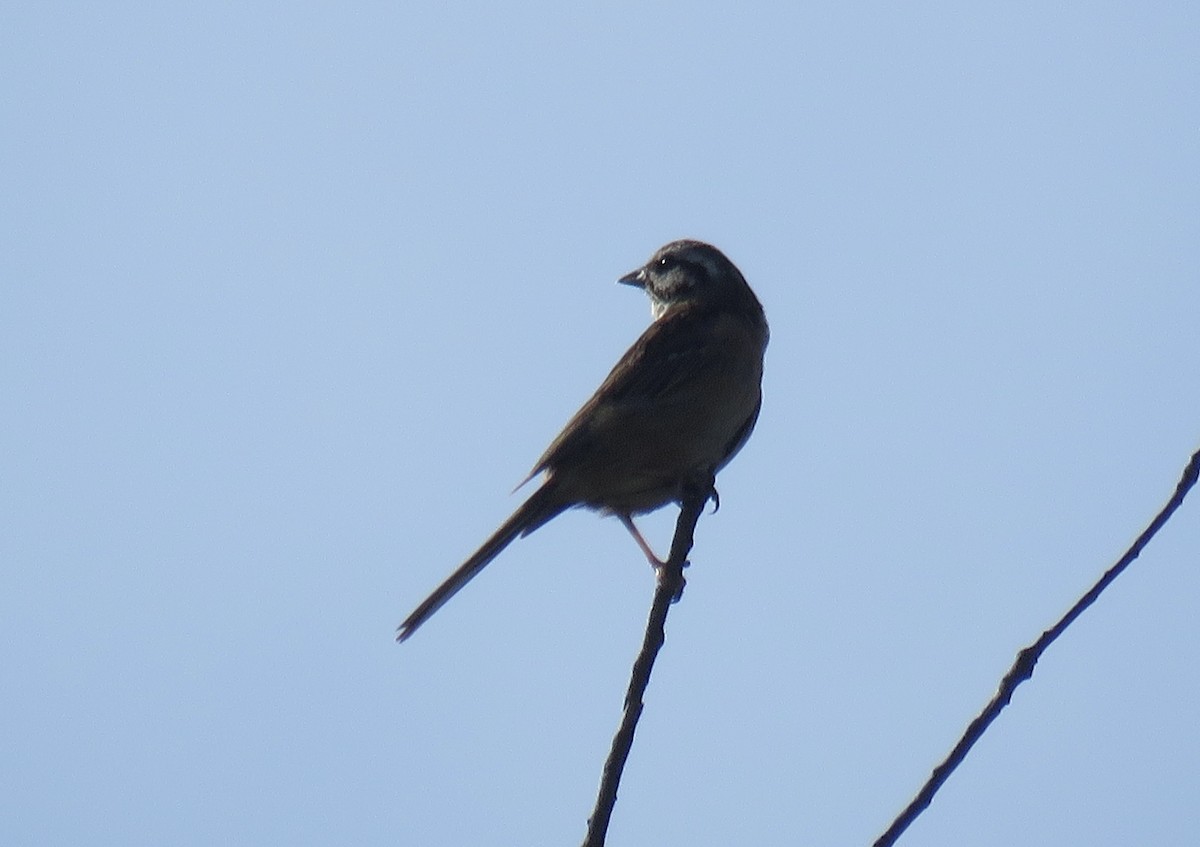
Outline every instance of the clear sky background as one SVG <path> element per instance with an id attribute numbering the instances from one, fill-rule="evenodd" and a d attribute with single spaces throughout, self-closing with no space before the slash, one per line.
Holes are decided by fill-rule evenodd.
<path id="1" fill-rule="evenodd" d="M 710 239 L 738 263 L 764 302 L 773 330 L 759 431 L 721 478 L 722 510 L 701 520 L 685 600 L 674 609 L 610 832 L 612 845 L 863 845 L 882 832 L 990 695 L 1009 663 L 1113 561 L 1165 501 L 1200 436 L 1200 5 L 1189 3 L 648 4 L 213 4 L 8 2 L 0 14 L 0 671 L 0 842 L 6 845 L 572 845 L 581 841 L 652 592 L 652 574 L 617 522 L 572 512 L 518 543 L 403 647 L 392 628 L 520 502 L 508 492 L 650 319 L 644 296 L 612 282 L 674 237 Z M 1114 588 L 1049 653 L 903 845 L 1193 845 L 1200 812 L 1200 499 L 1193 499 Z M 653 544 L 666 549 L 675 510 L 645 522 Z"/>

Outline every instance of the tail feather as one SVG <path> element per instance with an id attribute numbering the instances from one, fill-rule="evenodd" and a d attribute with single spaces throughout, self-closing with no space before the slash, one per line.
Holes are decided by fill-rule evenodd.
<path id="1" fill-rule="evenodd" d="M 552 481 L 547 481 L 527 499 L 501 527 L 469 558 L 419 605 L 398 628 L 397 641 L 402 642 L 408 638 L 514 540 L 533 531 L 564 510 L 567 506 L 557 501 Z"/>

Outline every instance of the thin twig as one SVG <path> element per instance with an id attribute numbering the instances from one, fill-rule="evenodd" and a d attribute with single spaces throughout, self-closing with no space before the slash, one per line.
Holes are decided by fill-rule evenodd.
<path id="1" fill-rule="evenodd" d="M 947 758 L 934 769 L 929 779 L 909 805 L 893 822 L 887 831 L 874 843 L 875 847 L 890 847 L 913 821 L 928 807 L 936 793 L 999 714 L 1009 703 L 1017 686 L 1031 677 L 1036 664 L 1044 652 L 1066 629 L 1135 559 L 1181 504 L 1200 476 L 1200 451 L 1196 451 L 1185 469 L 1170 500 L 1126 552 L 1078 602 L 1052 627 L 1044 632 L 1034 644 L 1020 651 L 1015 662 L 1003 679 L 995 696 L 971 723 Z"/>
<path id="2" fill-rule="evenodd" d="M 622 719 L 604 767 L 595 807 L 588 821 L 587 834 L 582 847 L 603 847 L 623 770 L 632 745 L 637 723 L 644 706 L 643 699 L 657 654 L 665 640 L 665 623 L 670 605 L 681 597 L 686 582 L 682 571 L 687 564 L 686 558 L 692 546 L 694 530 L 705 505 L 714 492 L 710 483 L 708 488 L 685 492 L 669 556 L 665 564 L 657 569 L 657 583 L 642 646 L 632 670 L 630 683 L 625 698 Z"/>

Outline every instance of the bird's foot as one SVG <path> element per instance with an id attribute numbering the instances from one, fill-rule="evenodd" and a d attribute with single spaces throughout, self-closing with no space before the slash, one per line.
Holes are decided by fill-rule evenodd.
<path id="1" fill-rule="evenodd" d="M 664 567 L 666 563 L 657 557 L 633 522 L 631 516 L 627 514 L 619 514 L 618 517 L 634 539 L 650 564 L 656 571 Z"/>

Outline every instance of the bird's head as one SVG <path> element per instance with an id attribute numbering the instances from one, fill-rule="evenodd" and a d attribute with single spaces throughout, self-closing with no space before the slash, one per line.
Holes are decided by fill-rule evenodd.
<path id="1" fill-rule="evenodd" d="M 722 252 L 709 244 L 693 240 L 678 240 L 661 247 L 644 266 L 620 278 L 618 282 L 642 288 L 650 296 L 653 316 L 657 320 L 674 307 L 685 305 L 709 305 L 728 300 L 736 300 L 747 295 L 758 305 L 742 274 Z"/>

